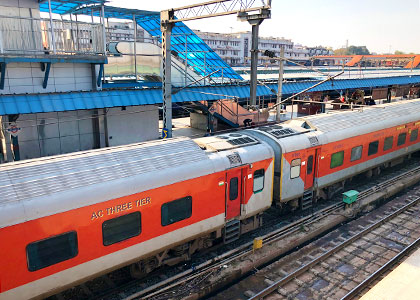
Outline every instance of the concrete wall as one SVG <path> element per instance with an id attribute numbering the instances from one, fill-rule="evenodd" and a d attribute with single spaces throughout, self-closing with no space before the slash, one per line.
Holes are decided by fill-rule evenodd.
<path id="1" fill-rule="evenodd" d="M 0 53 L 3 48 L 13 50 L 11 53 L 19 53 L 23 50 L 43 50 L 42 44 L 41 29 L 39 18 L 40 18 L 39 5 L 37 0 L 0 0 L 0 15 L 5 17 L 0 18 Z M 36 20 L 30 20 L 26 18 L 34 19 Z"/>
<path id="2" fill-rule="evenodd" d="M 86 110 L 20 115 L 15 123 L 21 128 L 17 136 L 21 160 L 67 153 L 92 149 L 107 146 L 115 146 L 156 139 L 159 135 L 158 106 L 150 105 L 123 108 L 110 108 L 104 117 L 106 109 L 94 110 Z M 7 132 L 9 116 L 1 116 L 4 136 L 0 134 L 1 150 L 6 161 L 13 161 L 11 134 Z"/>
<path id="3" fill-rule="evenodd" d="M 110 108 L 107 114 L 108 141 L 110 146 L 115 146 L 139 142 L 157 139 L 159 136 L 159 116 L 158 107 L 153 105 L 148 105 L 144 106 L 137 106 L 122 108 Z"/>
<path id="4" fill-rule="evenodd" d="M 81 110 L 78 111 L 42 113 L 36 114 L 20 115 L 16 123 L 21 130 L 18 134 L 18 141 L 21 160 L 26 159 L 73 152 L 83 150 L 93 149 L 95 136 L 99 133 L 94 131 L 93 118 L 94 110 Z M 10 149 L 10 137 L 6 138 L 7 147 Z M 7 117 L 3 117 L 3 122 L 7 122 Z M 11 135 L 5 132 L 5 135 Z"/>
<path id="5" fill-rule="evenodd" d="M 41 69 L 40 63 L 8 63 L 7 65 L 4 90 L 0 90 L 0 95 L 14 94 L 35 93 L 70 92 L 69 91 L 92 91 L 92 75 L 91 64 L 85 63 L 62 63 L 52 64 L 51 67 L 47 88 L 45 90 L 42 86 L 44 78 L 44 73 Z M 98 74 L 98 70 L 96 70 L 96 74 Z"/>

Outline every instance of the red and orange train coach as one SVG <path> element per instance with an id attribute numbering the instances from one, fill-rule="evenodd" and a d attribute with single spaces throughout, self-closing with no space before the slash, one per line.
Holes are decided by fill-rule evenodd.
<path id="1" fill-rule="evenodd" d="M 233 239 L 241 233 L 260 226 L 260 214 L 271 205 L 273 162 L 273 155 L 270 147 L 252 138 L 236 134 L 207 139 L 207 147 L 212 150 L 204 150 L 195 142 L 186 138 L 174 139 L 17 162 L 1 166 L 2 177 L 0 220 L 0 239 L 7 242 L 0 247 L 0 299 L 24 299 L 46 296 L 122 266 L 131 265 L 133 275 L 140 276 L 162 265 L 173 264 L 188 258 L 197 250 L 209 247 L 216 241 Z M 227 226 L 230 230 L 224 233 Z"/>
<path id="2" fill-rule="evenodd" d="M 402 160 L 420 149 L 418 130 L 420 126 L 420 100 L 412 100 L 351 111 L 330 113 L 293 120 L 282 124 L 267 126 L 193 140 L 184 138 L 156 141 L 11 163 L 0 166 L 0 241 L 0 299 L 23 299 L 44 297 L 123 266 L 129 266 L 133 276 L 143 276 L 157 267 L 174 264 L 190 258 L 193 253 L 216 243 L 233 241 L 241 235 L 262 225 L 262 213 L 272 205 L 304 208 L 321 198 L 328 198 L 343 188 L 345 181 L 362 172 L 374 177 L 383 168 Z"/>

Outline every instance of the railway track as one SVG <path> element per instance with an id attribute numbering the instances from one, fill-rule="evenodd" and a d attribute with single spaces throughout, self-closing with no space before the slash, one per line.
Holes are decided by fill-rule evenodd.
<path id="1" fill-rule="evenodd" d="M 124 268 L 103 276 L 99 278 L 76 287 L 50 298 L 57 299 L 72 299 L 76 298 L 83 299 L 155 299 L 182 298 L 187 295 L 192 290 L 205 283 L 208 278 L 224 270 L 227 266 L 245 259 L 252 251 L 252 240 L 241 244 L 236 247 L 218 255 L 212 255 L 212 257 L 201 261 L 195 265 L 186 265 L 177 267 L 166 275 L 156 275 L 160 280 L 132 280 L 128 279 L 129 275 L 128 269 Z M 333 214 L 344 214 L 348 218 L 352 218 L 357 213 L 354 211 L 343 212 L 344 205 L 341 203 L 332 204 L 312 213 L 292 221 L 286 222 L 281 227 L 273 222 L 273 227 L 278 229 L 262 235 L 264 246 L 274 244 L 289 236 L 293 235 Z M 420 167 L 408 170 L 406 166 L 397 172 L 405 171 L 394 176 L 396 172 L 389 172 L 387 175 L 381 176 L 389 179 L 376 185 L 375 183 L 381 180 L 377 177 L 373 184 L 360 193 L 359 199 L 367 198 L 373 195 L 379 190 L 383 190 L 408 176 L 413 176 L 420 173 Z M 363 187 L 370 186 L 366 183 Z"/>
<path id="2" fill-rule="evenodd" d="M 289 256 L 287 256 L 249 277 L 236 288 L 229 295 L 235 294 L 235 299 L 243 299 L 247 298 L 251 300 L 260 299 L 340 299 L 355 299 L 373 284 L 384 272 L 388 272 L 402 259 L 408 255 L 420 245 L 420 189 L 416 189 L 416 198 L 407 202 L 396 199 L 398 203 L 389 205 L 379 213 L 375 211 L 355 221 L 350 222 L 346 228 L 340 228 L 330 233 L 320 240 L 315 241 Z M 253 287 L 260 286 L 267 286 L 259 291 L 249 290 L 251 282 Z M 226 297 L 228 293 L 221 293 L 212 299 L 221 299 Z"/>

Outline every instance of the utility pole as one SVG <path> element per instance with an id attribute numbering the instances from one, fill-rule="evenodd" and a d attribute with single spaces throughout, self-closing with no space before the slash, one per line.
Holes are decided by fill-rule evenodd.
<path id="1" fill-rule="evenodd" d="M 284 67 L 284 59 L 283 61 L 285 51 L 283 46 L 282 45 L 280 53 L 279 68 L 278 90 L 277 96 L 277 100 L 276 117 L 276 121 L 280 122 L 281 112 L 281 105 L 280 105 L 282 97 L 282 87 L 283 83 Z"/>
<path id="2" fill-rule="evenodd" d="M 166 22 L 174 19 L 174 12 L 169 10 L 161 11 L 161 21 L 162 43 L 162 70 L 163 74 L 162 78 L 163 100 L 163 121 L 162 138 L 172 138 L 172 94 L 171 71 L 171 38 L 172 28 L 175 24 L 173 23 Z"/>
<path id="3" fill-rule="evenodd" d="M 271 18 L 271 9 L 261 9 L 258 14 L 238 13 L 238 18 L 242 21 L 247 21 L 252 26 L 251 47 L 251 61 L 250 98 L 250 106 L 255 108 L 256 104 L 256 100 L 257 78 L 258 56 L 259 50 L 258 51 L 259 33 L 259 25 L 266 19 Z"/>

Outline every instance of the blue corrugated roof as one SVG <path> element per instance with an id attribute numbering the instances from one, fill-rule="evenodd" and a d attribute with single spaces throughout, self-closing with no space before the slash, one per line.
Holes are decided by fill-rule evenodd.
<path id="1" fill-rule="evenodd" d="M 0 115 L 66 111 L 77 110 L 126 106 L 133 106 L 153 104 L 158 104 L 162 103 L 162 89 L 148 89 L 126 90 L 109 90 L 94 92 L 81 92 L 50 94 L 16 95 L 8 95 L 0 96 Z M 197 87 L 185 89 L 176 94 L 172 98 L 174 103 L 209 100 L 223 99 L 225 97 L 219 95 L 235 96 L 241 98 L 249 98 L 249 85 L 226 85 L 224 86 L 217 86 Z M 311 90 L 313 91 L 344 90 L 358 88 L 367 88 L 382 87 L 392 85 L 420 84 L 420 76 L 402 76 L 396 77 L 365 79 L 353 79 L 335 80 L 332 82 L 326 82 Z M 299 92 L 315 84 L 320 81 L 307 81 L 303 82 L 288 82 L 283 84 L 283 95 L 291 95 Z M 272 96 L 271 88 L 277 91 L 277 84 L 268 84 L 269 88 L 261 85 L 257 87 L 257 96 Z"/>
<path id="2" fill-rule="evenodd" d="M 62 14 L 66 14 L 71 12 L 81 6 L 85 5 L 103 3 L 106 1 L 104 0 L 86 0 L 88 1 L 80 0 L 52 0 L 51 3 L 51 9 L 53 13 Z M 46 0 L 41 0 L 39 1 L 40 11 L 43 12 L 49 12 L 49 8 L 48 1 Z"/>

